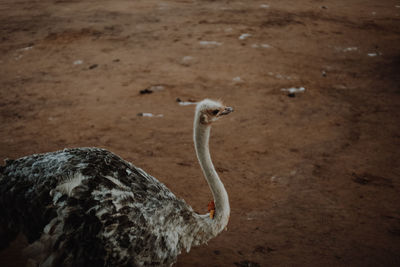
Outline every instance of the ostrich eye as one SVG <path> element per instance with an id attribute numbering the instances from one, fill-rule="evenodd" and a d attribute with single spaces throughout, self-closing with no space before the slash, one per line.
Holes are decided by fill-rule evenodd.
<path id="1" fill-rule="evenodd" d="M 217 109 L 213 110 L 212 113 L 213 115 L 217 115 L 219 112 L 219 110 Z"/>

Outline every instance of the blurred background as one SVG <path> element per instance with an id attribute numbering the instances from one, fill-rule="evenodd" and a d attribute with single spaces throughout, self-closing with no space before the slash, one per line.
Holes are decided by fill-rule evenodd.
<path id="1" fill-rule="evenodd" d="M 219 99 L 236 111 L 213 126 L 210 147 L 214 163 L 228 191 L 232 211 L 228 230 L 206 244 L 178 257 L 178 266 L 400 266 L 400 120 L 400 1 L 346 0 L 261 1 L 173 0 L 19 1 L 1 0 L 0 8 L 0 160 L 73 147 L 94 146 L 108 149 L 156 177 L 200 213 L 206 213 L 208 203 L 212 198 L 195 157 L 192 138 L 194 103 L 205 98 Z M 19 250 L 25 243 L 21 236 L 10 248 L 0 253 L 0 266 L 20 266 L 24 264 Z"/>

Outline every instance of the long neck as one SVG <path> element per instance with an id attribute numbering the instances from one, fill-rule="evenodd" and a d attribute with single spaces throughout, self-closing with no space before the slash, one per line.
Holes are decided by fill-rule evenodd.
<path id="1" fill-rule="evenodd" d="M 219 177 L 217 173 L 211 160 L 208 143 L 209 141 L 210 131 L 211 127 L 209 125 L 201 124 L 197 118 L 194 123 L 194 141 L 195 145 L 196 153 L 204 175 L 212 192 L 214 200 L 215 206 L 215 217 L 209 222 L 212 226 L 212 231 L 216 234 L 223 230 L 226 226 L 229 219 L 230 209 L 228 196 L 224 186 Z"/>

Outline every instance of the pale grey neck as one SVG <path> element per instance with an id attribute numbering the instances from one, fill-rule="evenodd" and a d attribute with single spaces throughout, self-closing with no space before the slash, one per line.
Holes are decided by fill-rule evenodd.
<path id="1" fill-rule="evenodd" d="M 194 131 L 194 141 L 195 145 L 196 153 L 204 175 L 212 192 L 214 200 L 215 206 L 215 217 L 211 222 L 213 225 L 213 230 L 219 232 L 223 230 L 226 226 L 229 219 L 230 209 L 228 196 L 224 186 L 219 177 L 217 173 L 211 160 L 208 142 L 209 142 L 210 132 L 211 126 L 202 124 L 198 121 L 200 120 L 195 120 Z"/>

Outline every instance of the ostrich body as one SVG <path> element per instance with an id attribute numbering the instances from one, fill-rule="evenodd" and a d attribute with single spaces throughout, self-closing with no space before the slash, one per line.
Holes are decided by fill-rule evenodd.
<path id="1" fill-rule="evenodd" d="M 228 223 L 230 210 L 227 192 L 217 174 L 211 160 L 208 145 L 211 123 L 221 116 L 231 112 L 233 108 L 227 107 L 218 102 L 207 99 L 197 103 L 194 122 L 194 140 L 197 156 L 205 177 L 213 194 L 215 205 L 215 217 L 197 214 L 185 201 L 178 198 L 163 184 L 153 177 L 107 150 L 96 148 L 77 148 L 43 154 L 37 154 L 6 162 L 6 166 L 0 166 L 0 225 L 3 230 L 0 234 L 0 248 L 5 246 L 21 232 L 27 237 L 29 244 L 25 251 L 31 264 L 42 266 L 169 266 L 173 264 L 181 250 L 189 251 L 191 247 L 205 243 L 223 230 Z"/>

